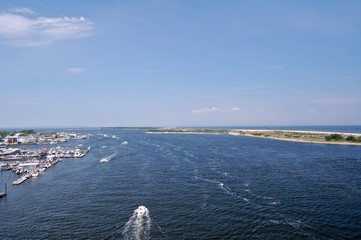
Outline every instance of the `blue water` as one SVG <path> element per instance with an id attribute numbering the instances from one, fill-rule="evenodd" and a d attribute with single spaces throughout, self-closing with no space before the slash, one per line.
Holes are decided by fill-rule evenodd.
<path id="1" fill-rule="evenodd" d="M 82 130 L 93 135 L 90 139 L 69 141 L 62 146 L 74 146 L 81 143 L 85 147 L 93 147 L 88 155 L 80 159 L 65 159 L 36 178 L 31 179 L 18 186 L 10 185 L 16 176 L 10 172 L 0 172 L 0 190 L 4 181 L 8 181 L 8 196 L 0 200 L 0 239 L 361 239 L 361 146 L 352 146 L 298 143 L 230 135 L 193 135 L 147 134 L 141 130 Z M 108 163 L 100 163 L 99 159 L 115 154 Z M 98 133 L 117 136 L 119 138 L 99 138 Z M 122 145 L 122 141 L 128 141 L 129 145 Z"/>

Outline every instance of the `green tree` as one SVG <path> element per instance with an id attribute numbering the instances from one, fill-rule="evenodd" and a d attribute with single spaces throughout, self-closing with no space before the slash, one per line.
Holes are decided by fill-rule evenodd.
<path id="1" fill-rule="evenodd" d="M 339 141 L 344 140 L 343 136 L 340 134 L 332 134 L 325 136 L 325 140 L 328 141 Z"/>
<path id="2" fill-rule="evenodd" d="M 0 136 L 3 137 L 9 134 L 9 132 L 4 131 L 0 131 Z"/>
<path id="3" fill-rule="evenodd" d="M 356 142 L 357 139 L 353 136 L 351 135 L 346 137 L 346 141 L 355 142 Z"/>
<path id="4" fill-rule="evenodd" d="M 332 139 L 330 135 L 326 135 L 325 138 L 326 141 L 331 141 Z"/>

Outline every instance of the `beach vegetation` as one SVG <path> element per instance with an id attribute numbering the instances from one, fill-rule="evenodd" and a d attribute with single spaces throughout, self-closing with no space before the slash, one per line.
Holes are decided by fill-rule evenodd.
<path id="1" fill-rule="evenodd" d="M 262 133 L 256 132 L 252 133 L 251 134 L 251 135 L 258 136 L 262 136 Z"/>
<path id="2" fill-rule="evenodd" d="M 361 142 L 361 136 L 356 137 L 352 135 L 348 135 L 350 136 L 347 136 L 345 140 L 351 142 L 357 142 L 357 143 Z"/>
<path id="3" fill-rule="evenodd" d="M 351 135 L 346 137 L 346 141 L 355 142 L 357 141 L 356 137 L 355 137 Z"/>
<path id="4" fill-rule="evenodd" d="M 10 133 L 6 131 L 0 131 L 0 136 L 3 137 L 8 135 Z"/>
<path id="5" fill-rule="evenodd" d="M 331 135 L 326 135 L 325 138 L 326 141 L 340 141 L 344 140 L 344 137 L 340 134 L 329 134 Z"/>
<path id="6" fill-rule="evenodd" d="M 35 134 L 36 132 L 32 129 L 26 129 L 28 130 L 24 130 L 20 131 L 20 136 L 27 136 L 31 134 Z"/>
<path id="7" fill-rule="evenodd" d="M 20 137 L 21 136 L 27 136 L 31 134 L 36 134 L 36 132 L 35 131 L 31 129 L 26 129 L 28 130 L 23 130 L 19 132 L 15 131 L 17 132 L 0 131 L 0 136 L 3 137 L 10 135 L 12 136 L 18 133 Z"/>

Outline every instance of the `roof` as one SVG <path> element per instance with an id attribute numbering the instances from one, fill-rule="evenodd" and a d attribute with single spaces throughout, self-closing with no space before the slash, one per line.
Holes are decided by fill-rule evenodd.
<path id="1" fill-rule="evenodd" d="M 6 136 L 5 139 L 18 139 L 18 136 Z"/>

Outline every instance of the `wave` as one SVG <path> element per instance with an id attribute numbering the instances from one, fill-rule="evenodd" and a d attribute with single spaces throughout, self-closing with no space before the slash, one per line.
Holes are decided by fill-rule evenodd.
<path id="1" fill-rule="evenodd" d="M 151 229 L 152 221 L 149 214 L 149 210 L 144 206 L 140 206 L 135 210 L 134 210 L 133 214 L 125 225 L 123 232 L 123 236 L 125 240 L 138 240 L 142 239 L 146 240 L 150 238 L 149 234 Z"/>

